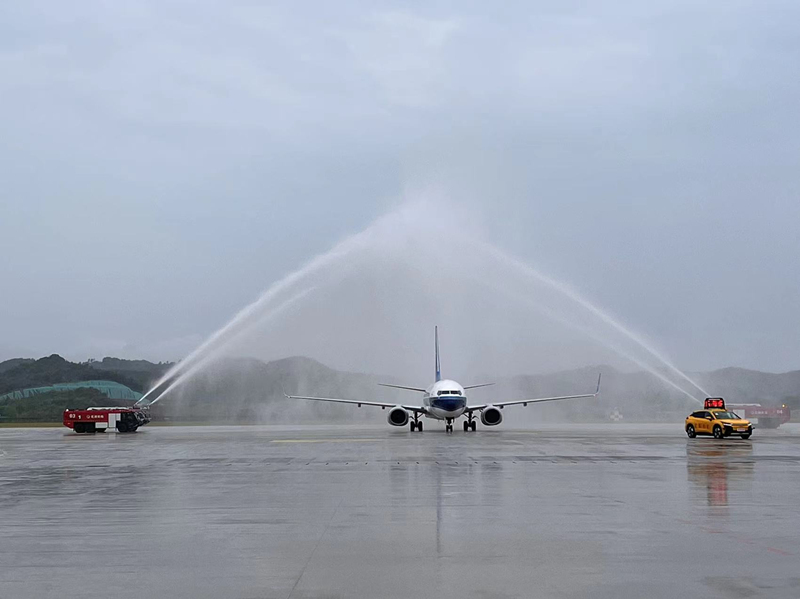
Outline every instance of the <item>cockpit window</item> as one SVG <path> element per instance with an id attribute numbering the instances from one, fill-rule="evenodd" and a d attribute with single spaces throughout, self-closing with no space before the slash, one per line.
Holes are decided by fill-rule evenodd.
<path id="1" fill-rule="evenodd" d="M 460 392 L 457 390 L 439 390 L 437 394 L 438 396 L 451 394 L 449 395 L 460 395 Z"/>

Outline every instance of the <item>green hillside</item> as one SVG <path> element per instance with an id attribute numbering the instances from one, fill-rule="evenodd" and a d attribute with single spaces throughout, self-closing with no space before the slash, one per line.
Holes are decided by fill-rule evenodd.
<path id="1" fill-rule="evenodd" d="M 106 357 L 100 362 L 72 363 L 56 354 L 36 360 L 22 359 L 9 360 L 0 365 L 0 421 L 60 421 L 65 407 L 79 407 L 130 404 L 145 391 L 169 368 L 171 364 L 154 364 L 141 360 L 132 361 Z"/>
<path id="2" fill-rule="evenodd" d="M 90 387 L 51 391 L 25 397 L 0 399 L 0 422 L 58 422 L 62 420 L 63 413 L 66 408 L 83 409 L 90 407 L 131 405 L 135 402 L 129 400 L 109 399 L 102 391 Z"/>

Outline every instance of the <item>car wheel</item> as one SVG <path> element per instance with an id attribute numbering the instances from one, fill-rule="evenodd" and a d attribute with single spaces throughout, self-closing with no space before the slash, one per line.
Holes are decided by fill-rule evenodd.
<path id="1" fill-rule="evenodd" d="M 694 438 L 696 437 L 696 433 L 695 429 L 693 425 L 688 425 L 686 428 L 686 432 L 689 438 Z"/>
<path id="2" fill-rule="evenodd" d="M 724 433 L 722 427 L 718 425 L 715 425 L 713 429 L 713 434 L 714 438 L 719 439 L 723 439 L 724 437 Z"/>

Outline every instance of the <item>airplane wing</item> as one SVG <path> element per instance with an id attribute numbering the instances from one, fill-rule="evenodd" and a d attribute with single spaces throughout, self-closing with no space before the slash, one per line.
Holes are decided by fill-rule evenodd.
<path id="1" fill-rule="evenodd" d="M 490 386 L 492 386 L 496 383 L 486 383 L 482 384 L 468 385 L 463 387 L 464 390 L 467 390 L 479 388 Z"/>
<path id="2" fill-rule="evenodd" d="M 378 383 L 379 386 L 405 390 L 415 391 L 424 393 L 427 390 L 420 388 L 391 384 Z"/>
<path id="3" fill-rule="evenodd" d="M 599 374 L 595 393 L 587 394 L 564 396 L 524 399 L 490 403 L 472 406 L 467 406 L 466 411 L 469 412 L 482 410 L 489 406 L 501 408 L 513 405 L 520 405 L 527 406 L 528 403 L 535 403 L 582 398 L 591 398 L 599 396 L 600 388 L 601 376 Z"/>
<path id="4" fill-rule="evenodd" d="M 361 408 L 362 405 L 380 407 L 383 409 L 395 407 L 399 405 L 395 403 L 376 402 L 359 400 L 335 398 L 314 397 L 306 396 L 293 396 L 283 393 L 287 399 L 298 399 L 349 404 L 354 404 Z M 413 412 L 420 413 L 425 413 L 425 408 L 421 406 L 401 405 L 400 407 Z"/>

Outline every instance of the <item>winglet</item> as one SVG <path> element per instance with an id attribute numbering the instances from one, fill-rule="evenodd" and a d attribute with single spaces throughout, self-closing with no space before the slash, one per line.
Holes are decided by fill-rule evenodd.
<path id="1" fill-rule="evenodd" d="M 598 376 L 596 391 L 594 395 L 596 396 L 599 394 L 600 390 L 601 380 L 602 372 L 600 372 Z"/>

